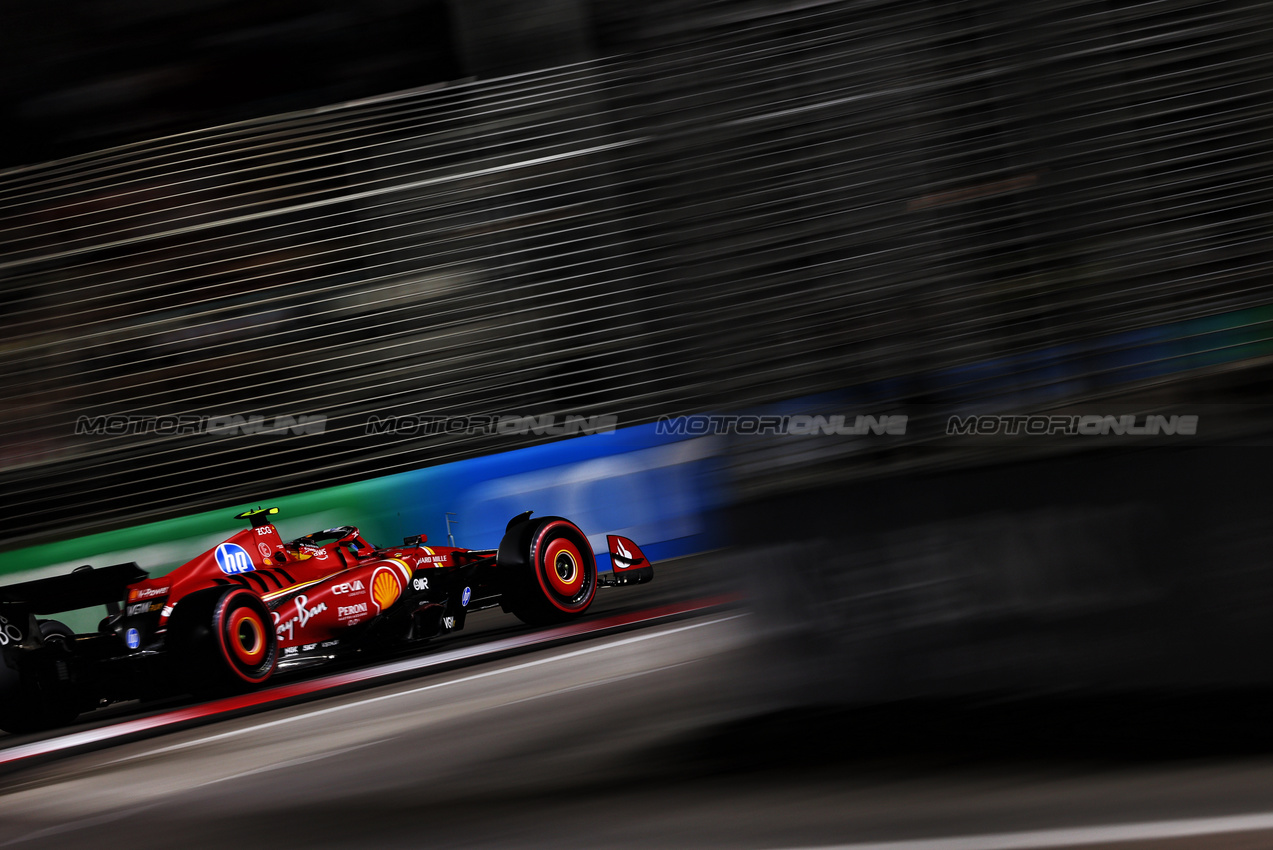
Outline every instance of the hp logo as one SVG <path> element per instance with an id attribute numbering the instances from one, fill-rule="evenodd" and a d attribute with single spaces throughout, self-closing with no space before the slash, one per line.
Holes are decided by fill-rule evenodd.
<path id="1" fill-rule="evenodd" d="M 246 550 L 236 544 L 230 543 L 224 543 L 217 547 L 215 554 L 215 558 L 220 569 L 224 574 L 231 575 L 244 573 L 255 570 L 252 560 Z"/>

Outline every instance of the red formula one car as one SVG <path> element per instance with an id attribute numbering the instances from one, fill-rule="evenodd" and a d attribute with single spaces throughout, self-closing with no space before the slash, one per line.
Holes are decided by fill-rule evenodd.
<path id="1" fill-rule="evenodd" d="M 468 611 L 499 606 L 531 625 L 551 624 L 582 615 L 591 604 L 599 584 L 636 584 L 652 580 L 653 568 L 634 541 L 614 535 L 607 536 L 614 572 L 599 574 L 588 539 L 576 525 L 561 517 L 532 518 L 530 510 L 510 520 L 498 549 L 470 550 L 449 546 L 427 546 L 424 535 L 406 538 L 401 546 L 375 547 L 352 526 L 329 529 L 284 543 L 271 520 L 276 507 L 237 515 L 252 525 L 163 577 L 151 578 L 135 564 L 79 568 L 68 575 L 0 587 L 0 728 L 17 733 L 67 724 L 83 711 L 110 702 L 185 693 L 212 695 L 263 685 L 280 670 L 328 663 L 344 657 L 410 645 L 463 628 Z M 75 634 L 62 623 L 37 616 L 105 604 L 108 614 L 93 634 Z"/>

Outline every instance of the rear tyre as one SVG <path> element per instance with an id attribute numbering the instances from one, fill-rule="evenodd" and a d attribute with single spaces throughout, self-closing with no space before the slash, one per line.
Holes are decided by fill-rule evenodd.
<path id="1" fill-rule="evenodd" d="M 264 684 L 274 673 L 278 658 L 277 638 L 268 609 L 257 595 L 244 588 L 210 588 L 186 596 L 178 603 L 167 625 L 169 647 L 175 676 L 178 682 L 197 696 L 208 697 L 244 691 Z"/>
<path id="2" fill-rule="evenodd" d="M 80 713 L 80 704 L 73 692 L 56 684 L 50 675 L 45 681 L 41 677 L 25 678 L 0 660 L 0 728 L 12 734 L 22 734 L 57 728 L 72 723 Z M 47 655 L 41 667 L 53 668 L 61 655 L 69 656 L 74 632 L 63 623 L 53 620 L 45 620 L 38 623 Z"/>
<path id="3" fill-rule="evenodd" d="M 595 559 L 586 537 L 572 522 L 559 518 L 548 518 L 540 521 L 527 537 L 525 548 L 516 562 L 503 568 L 507 587 L 505 605 L 515 616 L 530 625 L 546 625 L 563 622 L 582 615 L 593 601 L 598 583 Z"/>

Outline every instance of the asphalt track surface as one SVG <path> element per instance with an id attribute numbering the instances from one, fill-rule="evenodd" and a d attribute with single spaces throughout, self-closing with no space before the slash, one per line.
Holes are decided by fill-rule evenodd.
<path id="1" fill-rule="evenodd" d="M 852 848 L 856 850 L 919 850 L 1033 847 L 1273 848 L 1273 746 L 1224 733 L 1195 748 L 1162 748 L 1179 727 L 1137 738 L 1117 718 L 1127 707 L 1084 710 L 1088 719 L 1076 727 L 1074 706 L 913 705 L 862 710 L 784 708 L 764 680 L 763 612 L 725 607 L 258 712 L 23 767 L 0 776 L 0 847 L 237 847 Z M 664 569 L 653 586 L 607 593 L 597 617 L 699 596 L 706 589 L 692 562 Z M 474 617 L 473 645 L 521 630 L 491 612 Z M 1148 747 L 1072 744 L 1102 732 Z M 1208 705 L 1184 713 L 1192 725 L 1234 713 Z M 119 720 L 97 716 L 80 729 Z"/>

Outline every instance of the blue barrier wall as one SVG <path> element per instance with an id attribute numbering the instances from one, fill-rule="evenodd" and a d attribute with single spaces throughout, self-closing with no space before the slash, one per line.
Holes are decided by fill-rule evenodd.
<path id="1" fill-rule="evenodd" d="M 654 562 L 720 546 L 714 515 L 723 505 L 718 440 L 656 435 L 653 424 L 598 434 L 267 500 L 282 510 L 276 523 L 285 539 L 335 525 L 357 524 L 371 542 L 386 546 L 409 534 L 427 533 L 432 543 L 446 542 L 446 512 L 456 513 L 455 543 L 472 549 L 498 546 L 508 519 L 528 509 L 541 516 L 556 514 L 575 520 L 590 538 L 601 570 L 610 569 L 604 534 L 619 533 L 636 540 Z M 232 515 L 252 505 L 231 505 L 217 510 L 17 550 L 0 555 L 0 573 L 17 574 L 10 581 L 64 573 L 84 563 L 99 565 L 135 561 L 156 575 L 169 571 L 243 526 Z"/>

